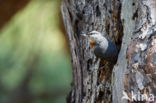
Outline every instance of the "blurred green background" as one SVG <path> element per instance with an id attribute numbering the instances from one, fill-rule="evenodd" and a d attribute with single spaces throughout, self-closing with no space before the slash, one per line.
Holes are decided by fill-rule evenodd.
<path id="1" fill-rule="evenodd" d="M 15 13 L 7 23 L 0 30 L 0 103 L 66 103 L 66 97 L 70 90 L 70 86 L 72 79 L 71 67 L 70 58 L 66 44 L 66 41 L 63 30 L 60 29 L 63 27 L 63 23 L 61 21 L 60 8 L 61 0 L 30 0 L 24 8 Z M 3 14 L 0 15 L 3 16 Z"/>

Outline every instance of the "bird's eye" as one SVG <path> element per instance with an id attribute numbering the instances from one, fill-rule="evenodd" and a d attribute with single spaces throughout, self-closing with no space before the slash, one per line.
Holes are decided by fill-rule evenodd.
<path id="1" fill-rule="evenodd" d="M 87 35 L 94 35 L 99 33 L 96 31 L 91 31 L 87 33 L 89 34 Z"/>
<path id="2" fill-rule="evenodd" d="M 93 32 L 89 32 L 88 35 L 93 35 L 94 33 Z"/>
<path id="3" fill-rule="evenodd" d="M 88 35 L 93 35 L 93 33 L 88 33 Z"/>

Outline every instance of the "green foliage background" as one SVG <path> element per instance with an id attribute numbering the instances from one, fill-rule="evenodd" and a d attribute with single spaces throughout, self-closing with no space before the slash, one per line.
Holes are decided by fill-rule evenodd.
<path id="1" fill-rule="evenodd" d="M 33 103 L 65 103 L 66 96 L 70 90 L 71 76 L 71 69 L 70 58 L 65 47 L 65 40 L 61 31 L 59 27 L 60 20 L 59 22 L 60 14 L 59 16 L 60 10 L 60 0 L 33 0 L 22 10 L 18 12 L 0 32 L 0 92 L 0 103 L 9 100 L 12 92 L 17 89 L 23 83 L 24 79 L 29 77 L 27 84 L 28 90 L 35 96 L 43 92 L 49 92 L 53 94 L 48 97 L 42 98 L 38 97 L 33 100 Z M 26 75 L 31 72 L 29 76 Z M 55 96 L 55 92 L 58 94 Z"/>

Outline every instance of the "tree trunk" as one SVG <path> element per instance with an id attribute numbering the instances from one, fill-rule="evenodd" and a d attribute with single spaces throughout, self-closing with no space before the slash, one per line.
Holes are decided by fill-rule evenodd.
<path id="1" fill-rule="evenodd" d="M 67 103 L 124 103 L 137 101 L 142 101 L 141 95 L 146 93 L 148 97 L 151 94 L 156 95 L 156 34 L 156 1 L 154 0 L 64 0 L 61 7 L 62 13 L 63 18 L 69 42 L 70 49 L 72 60 L 73 81 L 72 85 L 72 89 L 67 99 Z M 96 30 L 100 32 L 114 42 L 120 50 L 117 62 L 115 65 L 112 63 L 98 59 L 90 48 L 87 40 L 80 35 L 81 33 L 85 33 L 92 30 Z M 140 100 L 138 97 L 134 98 L 133 94 L 140 96 Z M 129 98 L 123 98 L 126 94 Z M 143 102 L 150 102 L 147 99 Z"/>

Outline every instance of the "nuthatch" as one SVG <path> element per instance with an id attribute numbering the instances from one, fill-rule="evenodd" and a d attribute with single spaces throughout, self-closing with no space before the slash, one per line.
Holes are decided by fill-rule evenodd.
<path id="1" fill-rule="evenodd" d="M 99 58 L 103 60 L 104 60 L 115 63 L 117 59 L 118 55 L 118 50 L 114 43 L 112 42 L 108 39 L 103 36 L 102 35 L 100 32 L 96 31 L 92 31 L 86 34 L 83 34 L 83 36 L 84 36 L 89 40 L 91 48 L 93 48 L 94 52 L 95 55 Z"/>

